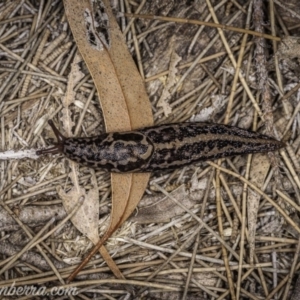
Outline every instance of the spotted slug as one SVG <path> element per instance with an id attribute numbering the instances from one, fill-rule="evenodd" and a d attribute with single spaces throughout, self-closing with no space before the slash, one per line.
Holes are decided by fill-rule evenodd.
<path id="1" fill-rule="evenodd" d="M 37 155 L 63 153 L 67 158 L 89 167 L 96 169 L 105 169 L 111 172 L 123 173 L 128 172 L 149 172 L 159 170 L 177 168 L 201 161 L 218 159 L 220 158 L 242 154 L 274 151 L 286 145 L 282 142 L 274 139 L 268 136 L 236 127 L 220 124 L 198 123 L 182 123 L 162 125 L 144 128 L 137 130 L 122 132 L 105 133 L 95 137 L 73 138 L 67 138 L 62 135 L 50 119 L 49 124 L 52 128 L 58 141 L 53 147 L 36 151 Z"/>

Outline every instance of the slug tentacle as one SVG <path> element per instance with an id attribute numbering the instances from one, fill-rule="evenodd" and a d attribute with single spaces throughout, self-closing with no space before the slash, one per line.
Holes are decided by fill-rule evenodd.
<path id="1" fill-rule="evenodd" d="M 236 155 L 261 152 L 275 151 L 285 146 L 285 143 L 278 141 L 271 137 L 258 133 L 232 126 L 219 124 L 201 123 L 183 123 L 154 126 L 126 132 L 105 133 L 95 137 L 75 138 L 65 138 L 54 125 L 52 121 L 48 121 L 57 138 L 58 142 L 54 147 L 47 149 L 37 151 L 37 155 L 52 153 L 62 153 L 70 159 L 87 166 L 97 169 L 105 169 L 111 172 L 125 173 L 128 172 L 148 172 L 166 169 L 172 169 L 177 168 L 201 161 L 217 159 Z"/>
<path id="2" fill-rule="evenodd" d="M 54 146 L 50 148 L 36 151 L 36 153 L 37 155 L 52 154 L 64 153 L 64 145 L 67 138 L 61 134 L 59 130 L 57 129 L 52 120 L 48 120 L 48 123 L 51 127 L 57 139 L 57 143 L 54 143 Z"/>
<path id="3" fill-rule="evenodd" d="M 59 145 L 60 144 L 64 144 L 64 143 L 66 139 L 66 137 L 62 135 L 55 125 L 54 124 L 52 120 L 48 120 L 48 123 L 51 127 L 57 139 Z"/>

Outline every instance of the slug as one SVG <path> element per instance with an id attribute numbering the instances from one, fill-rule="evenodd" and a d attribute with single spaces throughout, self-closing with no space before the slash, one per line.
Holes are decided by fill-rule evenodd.
<path id="1" fill-rule="evenodd" d="M 220 158 L 242 154 L 274 151 L 286 145 L 282 142 L 274 139 L 265 135 L 255 132 L 227 125 L 203 123 L 183 123 L 171 124 L 148 127 L 142 129 L 124 132 L 105 133 L 95 137 L 73 138 L 67 138 L 62 135 L 50 119 L 49 124 L 52 128 L 58 141 L 53 147 L 37 151 L 36 155 L 63 153 L 67 158 L 89 167 L 96 169 L 105 169 L 111 172 L 123 173 L 128 172 L 149 172 L 159 170 L 177 168 L 201 161 L 218 159 Z"/>

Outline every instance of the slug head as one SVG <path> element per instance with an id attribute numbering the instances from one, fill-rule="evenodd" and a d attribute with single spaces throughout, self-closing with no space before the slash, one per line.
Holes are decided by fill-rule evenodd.
<path id="1" fill-rule="evenodd" d="M 48 123 L 51 127 L 57 139 L 57 143 L 54 143 L 54 146 L 50 148 L 36 151 L 37 156 L 38 155 L 51 154 L 63 153 L 64 145 L 66 138 L 66 137 L 61 134 L 54 124 L 52 120 L 49 120 Z"/>

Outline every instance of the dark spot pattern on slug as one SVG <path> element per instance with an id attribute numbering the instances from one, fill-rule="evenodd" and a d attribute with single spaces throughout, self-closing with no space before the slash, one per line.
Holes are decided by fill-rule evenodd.
<path id="1" fill-rule="evenodd" d="M 230 135 L 231 133 L 229 129 L 224 126 L 218 126 L 212 125 L 209 130 L 210 133 L 213 134 L 219 134 L 217 135 L 225 134 Z"/>
<path id="2" fill-rule="evenodd" d="M 226 147 L 230 144 L 229 141 L 225 140 L 218 140 L 217 143 L 216 147 L 219 149 L 222 149 Z M 237 143 L 236 143 L 234 144 L 239 144 Z"/>
<path id="3" fill-rule="evenodd" d="M 68 158 L 79 162 L 84 165 L 98 169 L 105 169 L 114 172 L 131 172 L 137 170 L 148 162 L 152 156 L 153 146 L 150 140 L 142 134 L 137 132 L 109 133 L 97 137 L 83 138 L 70 138 L 65 141 L 64 152 Z"/>
<path id="4" fill-rule="evenodd" d="M 216 139 L 202 142 L 195 142 L 191 144 L 186 144 L 175 149 L 155 149 L 154 153 L 147 170 L 155 171 L 154 170 L 169 168 L 169 169 L 181 167 L 194 162 L 212 160 L 236 155 L 243 154 L 272 151 L 278 149 L 278 144 L 270 142 L 269 143 L 251 142 L 243 142 L 229 139 L 221 140 Z"/>

